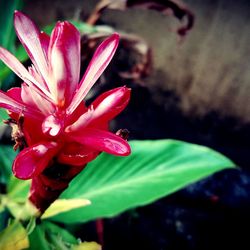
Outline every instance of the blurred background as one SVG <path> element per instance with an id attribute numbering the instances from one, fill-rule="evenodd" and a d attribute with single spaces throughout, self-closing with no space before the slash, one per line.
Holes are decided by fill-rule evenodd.
<path id="1" fill-rule="evenodd" d="M 115 218 L 104 221 L 104 249 L 111 249 L 204 249 L 233 247 L 240 249 L 249 244 L 247 227 L 250 222 L 250 160 L 249 156 L 250 136 L 250 69 L 250 2 L 246 0 L 219 0 L 147 1 L 129 1 L 131 8 L 106 7 L 97 13 L 99 0 L 75 0 L 67 1 L 57 0 L 27 1 L 22 2 L 22 10 L 34 20 L 42 28 L 52 24 L 59 20 L 71 20 L 98 25 L 95 29 L 83 26 L 83 31 L 92 30 L 89 34 L 82 33 L 82 62 L 85 67 L 96 46 L 105 36 L 115 31 L 121 33 L 121 42 L 115 58 L 89 96 L 89 101 L 105 90 L 119 86 L 126 85 L 132 88 L 132 99 L 127 109 L 111 124 L 114 131 L 124 127 L 130 131 L 130 139 L 150 139 L 173 138 L 208 146 L 224 154 L 236 162 L 239 168 L 218 173 L 181 191 L 148 206 L 130 211 Z M 96 240 L 97 236 L 92 223 L 79 227 L 78 234 L 89 240 Z M 157 8 L 147 8 L 142 2 L 157 2 Z M 4 134 L 2 140 L 8 142 L 8 136 Z M 138 2 L 140 6 L 134 6 L 134 2 Z"/>

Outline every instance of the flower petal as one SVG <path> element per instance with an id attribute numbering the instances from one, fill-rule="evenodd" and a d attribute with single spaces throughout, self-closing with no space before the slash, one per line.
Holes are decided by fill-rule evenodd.
<path id="1" fill-rule="evenodd" d="M 13 163 L 13 172 L 16 177 L 20 179 L 24 179 L 24 180 L 33 178 L 33 177 L 38 175 L 46 168 L 53 157 L 56 153 L 58 149 L 57 148 L 57 144 L 53 142 L 43 142 L 45 143 L 40 143 L 27 148 L 26 148 L 19 153 Z"/>
<path id="2" fill-rule="evenodd" d="M 42 48 L 44 52 L 46 58 L 48 58 L 48 51 L 50 40 L 50 36 L 44 32 L 42 31 L 39 36 Z"/>
<path id="3" fill-rule="evenodd" d="M 87 147 L 77 143 L 67 143 L 63 148 L 59 154 L 57 158 L 57 160 L 59 163 L 73 166 L 78 166 L 80 167 L 95 159 L 98 155 L 100 152 Z"/>
<path id="4" fill-rule="evenodd" d="M 98 79 L 106 68 L 110 62 L 118 46 L 119 40 L 119 35 L 115 33 L 104 41 L 101 44 L 97 49 L 79 85 L 78 89 L 75 93 L 71 103 L 67 109 L 67 114 L 71 114 L 87 94 L 94 84 Z"/>
<path id="5" fill-rule="evenodd" d="M 46 89 L 47 92 L 48 88 L 47 84 L 41 75 L 39 74 L 34 66 L 35 65 L 32 65 L 28 67 L 28 71 L 33 77 L 36 81 L 38 83 L 45 89 Z"/>
<path id="6" fill-rule="evenodd" d="M 14 24 L 17 36 L 23 45 L 27 52 L 31 60 L 36 67 L 44 78 L 47 83 L 49 79 L 48 74 L 48 65 L 40 39 L 40 31 L 31 19 L 21 12 L 17 11 L 15 11 L 14 18 Z"/>
<path id="7" fill-rule="evenodd" d="M 88 126 L 91 127 L 98 127 L 102 124 L 106 124 L 123 110 L 127 105 L 129 101 L 130 97 L 130 89 L 124 87 L 120 87 L 115 89 L 108 91 L 99 96 L 93 103 L 88 111 L 79 117 L 79 119 L 68 127 L 66 127 L 65 132 L 70 132 L 79 131 Z"/>
<path id="8" fill-rule="evenodd" d="M 95 119 L 95 122 L 101 122 L 105 122 L 109 121 L 119 114 L 127 105 L 129 101 L 130 97 L 131 89 L 124 87 L 120 87 L 106 92 L 101 95 L 92 103 L 94 110 L 94 114 L 93 118 Z"/>
<path id="9" fill-rule="evenodd" d="M 23 125 L 22 127 L 25 138 L 25 140 L 28 146 L 31 146 L 35 144 L 39 143 L 43 141 L 48 138 L 43 134 L 41 127 L 41 124 L 42 120 L 37 120 L 30 118 L 26 117 L 25 116 Z M 31 132 L 32 130 L 32 134 Z"/>
<path id="10" fill-rule="evenodd" d="M 34 108 L 39 110 L 45 115 L 49 115 L 51 111 L 54 111 L 53 104 L 48 101 L 40 96 L 39 94 L 27 85 L 24 82 L 21 87 L 21 97 L 23 102 L 29 106 L 34 107 Z"/>
<path id="11" fill-rule="evenodd" d="M 124 140 L 120 137 L 110 132 L 96 129 L 89 128 L 85 128 L 81 133 L 82 134 L 76 133 L 72 133 L 68 135 L 68 136 L 76 142 L 94 149 L 99 151 L 103 151 L 111 154 L 125 156 L 129 155 L 131 151 L 129 144 Z"/>
<path id="12" fill-rule="evenodd" d="M 54 83 L 49 86 L 51 92 L 55 97 L 59 105 L 68 105 L 72 98 L 75 90 L 79 81 L 80 67 L 80 34 L 78 30 L 70 23 L 65 21 L 66 22 L 58 22 L 53 31 L 51 35 L 48 54 L 49 54 L 50 68 Z"/>
<path id="13" fill-rule="evenodd" d="M 16 74 L 24 81 L 28 81 L 28 83 L 33 81 L 33 78 L 26 69 L 19 61 L 17 58 L 4 48 L 0 47 L 0 59 Z"/>
<path id="14" fill-rule="evenodd" d="M 24 106 L 24 104 L 17 101 L 12 98 L 7 94 L 0 90 L 0 107 L 4 108 L 12 112 L 26 115 L 29 117 L 37 119 L 41 119 L 41 113 L 29 107 Z"/>
<path id="15" fill-rule="evenodd" d="M 20 103 L 20 105 L 26 106 L 25 105 L 22 100 L 21 95 L 21 88 L 17 87 L 14 87 L 10 89 L 6 92 L 6 96 L 7 95 L 11 98 Z M 20 116 L 21 113 L 19 111 L 18 113 L 10 111 L 11 110 L 8 110 L 8 114 L 10 117 L 11 118 L 17 121 L 19 120 Z"/>
<path id="16" fill-rule="evenodd" d="M 22 102 L 23 104 L 23 101 L 21 97 L 21 88 L 19 87 L 14 87 L 10 89 L 6 92 L 7 95 L 15 100 L 21 104 Z"/>
<path id="17" fill-rule="evenodd" d="M 27 70 L 19 61 L 17 58 L 5 49 L 1 47 L 0 48 L 0 58 L 10 69 L 26 83 L 30 86 L 34 86 L 34 85 L 43 93 L 49 98 L 51 99 L 51 94 L 37 81 L 36 80 Z"/>
<path id="18" fill-rule="evenodd" d="M 65 128 L 65 132 L 71 132 L 75 131 L 80 130 L 86 127 L 92 119 L 92 118 L 94 114 L 94 109 L 92 108 L 90 108 L 87 112 L 83 113 L 84 114 L 80 116 L 74 123 L 70 125 Z"/>
<path id="19" fill-rule="evenodd" d="M 50 116 L 46 117 L 42 124 L 42 129 L 43 133 L 53 137 L 57 136 L 60 133 L 63 126 L 63 122 L 54 116 L 52 115 L 48 115 Z"/>
<path id="20" fill-rule="evenodd" d="M 88 109 L 85 105 L 84 101 L 80 103 L 75 111 L 70 116 L 66 116 L 65 121 L 65 127 L 70 125 L 74 123 L 74 122 L 78 120 L 81 115 L 88 111 Z"/>

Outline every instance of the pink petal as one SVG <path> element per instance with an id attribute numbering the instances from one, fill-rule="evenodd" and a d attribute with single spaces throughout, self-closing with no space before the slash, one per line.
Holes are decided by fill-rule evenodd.
<path id="1" fill-rule="evenodd" d="M 24 180 L 33 178 L 35 176 L 39 175 L 48 165 L 51 160 L 54 156 L 58 149 L 57 148 L 57 144 L 53 142 L 43 142 L 45 143 L 40 143 L 27 148 L 26 148 L 19 153 L 13 163 L 13 172 L 16 177 L 20 179 L 24 179 Z"/>
<path id="2" fill-rule="evenodd" d="M 130 99 L 130 97 L 131 89 L 124 87 L 120 87 L 106 92 L 101 95 L 92 103 L 94 110 L 94 114 L 93 118 L 95 119 L 95 122 L 105 122 L 103 121 L 107 122 L 109 121 L 119 114 L 127 105 Z"/>
<path id="3" fill-rule="evenodd" d="M 21 96 L 21 88 L 19 87 L 14 87 L 10 89 L 5 93 L 8 95 L 8 96 L 20 103 L 23 103 Z"/>
<path id="4" fill-rule="evenodd" d="M 88 111 L 81 116 L 80 116 L 78 120 L 71 125 L 65 128 L 65 132 L 79 131 L 88 126 L 93 127 L 91 126 L 99 125 L 103 123 L 107 123 L 122 111 L 127 105 L 129 101 L 130 97 L 130 89 L 124 87 L 121 87 L 108 91 L 99 96 L 93 103 Z"/>
<path id="5" fill-rule="evenodd" d="M 26 69 L 19 61 L 17 58 L 5 49 L 1 47 L 0 48 L 0 59 L 16 74 L 25 82 L 30 86 L 34 86 L 34 85 L 40 90 L 47 96 L 50 98 L 51 98 L 51 96 L 49 92 L 38 82 L 35 79 Z"/>
<path id="6" fill-rule="evenodd" d="M 17 36 L 23 45 L 27 52 L 31 60 L 35 66 L 40 72 L 41 74 L 44 78 L 47 83 L 49 79 L 48 74 L 48 66 L 47 62 L 42 46 L 40 39 L 40 32 L 39 30 L 32 20 L 24 14 L 18 11 L 15 11 L 14 18 L 14 24 Z"/>
<path id="7" fill-rule="evenodd" d="M 48 58 L 48 51 L 50 40 L 50 36 L 44 32 L 42 31 L 39 36 L 42 48 L 44 52 L 45 57 Z"/>
<path id="8" fill-rule="evenodd" d="M 111 154 L 125 156 L 129 155 L 131 151 L 129 144 L 124 140 L 120 137 L 110 132 L 96 129 L 89 128 L 85 128 L 79 135 L 79 133 L 75 133 L 69 134 L 69 137 L 75 141 L 81 144 L 99 151 L 103 151 Z"/>
<path id="9" fill-rule="evenodd" d="M 85 105 L 84 101 L 80 103 L 80 104 L 74 112 L 75 113 L 73 113 L 69 116 L 66 117 L 65 122 L 65 127 L 72 124 L 79 119 L 79 117 L 83 114 L 88 111 L 87 107 Z"/>
<path id="10" fill-rule="evenodd" d="M 71 23 L 67 22 L 58 22 L 51 35 L 49 47 L 49 60 L 53 78 L 54 80 L 54 86 L 49 86 L 51 91 L 55 96 L 56 101 L 63 106 L 64 104 L 68 105 L 72 98 L 75 90 L 79 81 L 80 67 L 80 33 Z"/>
<path id="11" fill-rule="evenodd" d="M 40 96 L 39 94 L 27 85 L 24 82 L 21 87 L 21 97 L 23 102 L 27 105 L 39 110 L 46 116 L 50 114 L 55 108 L 54 109 L 53 104 L 48 101 Z"/>
<path id="12" fill-rule="evenodd" d="M 106 68 L 110 62 L 118 46 L 119 40 L 119 35 L 115 33 L 107 39 L 101 43 L 101 44 L 97 49 L 79 85 L 79 87 L 74 96 L 71 103 L 68 108 L 67 110 L 67 114 L 71 114 L 87 94 L 94 84 L 98 79 Z"/>
<path id="13" fill-rule="evenodd" d="M 9 89 L 6 93 L 6 95 L 18 102 L 21 103 L 19 104 L 25 106 L 25 105 L 22 100 L 21 95 L 21 88 L 17 87 L 16 87 Z M 18 120 L 20 116 L 20 112 L 16 113 L 17 112 L 11 112 L 9 109 L 8 114 L 10 117 L 11 118 L 17 121 L 18 121 Z"/>
<path id="14" fill-rule="evenodd" d="M 19 61 L 17 58 L 5 49 L 1 47 L 0 48 L 0 59 L 16 74 L 24 81 L 32 82 L 33 80 L 33 78 L 26 69 Z"/>
<path id="15" fill-rule="evenodd" d="M 68 165 L 77 166 L 82 166 L 93 160 L 98 156 L 99 152 L 90 148 L 88 148 L 80 144 L 76 143 L 67 143 L 61 151 L 58 156 L 57 159 L 59 163 Z"/>
<path id="16" fill-rule="evenodd" d="M 36 81 L 37 82 L 45 89 L 46 89 L 47 92 L 48 88 L 47 84 L 41 75 L 39 74 L 34 66 L 35 65 L 32 65 L 28 67 L 28 72 L 29 70 L 30 76 L 31 74 Z"/>
<path id="17" fill-rule="evenodd" d="M 24 106 L 24 104 L 17 101 L 12 98 L 2 91 L 0 89 L 0 107 L 4 108 L 12 112 L 26 115 L 29 117 L 36 119 L 41 119 L 41 113 L 29 107 Z"/>
<path id="18" fill-rule="evenodd" d="M 42 132 L 41 125 L 42 120 L 37 120 L 26 117 L 25 117 L 23 125 L 23 131 L 27 145 L 30 146 L 39 143 L 43 141 L 47 138 Z"/>
<path id="19" fill-rule="evenodd" d="M 94 114 L 94 112 L 93 108 L 90 108 L 89 110 L 79 117 L 77 121 L 76 121 L 72 124 L 70 125 L 65 128 L 65 132 L 71 132 L 83 129 L 84 128 L 90 123 Z"/>
<path id="20" fill-rule="evenodd" d="M 60 133 L 63 126 L 63 125 L 62 121 L 58 119 L 52 115 L 48 115 L 50 116 L 46 117 L 42 124 L 42 130 L 44 134 L 47 134 L 53 137 L 58 135 Z"/>
<path id="21" fill-rule="evenodd" d="M 24 83 L 21 86 L 21 98 L 22 100 L 26 105 L 36 107 L 36 106 L 33 100 L 32 95 L 31 95 L 29 86 Z"/>

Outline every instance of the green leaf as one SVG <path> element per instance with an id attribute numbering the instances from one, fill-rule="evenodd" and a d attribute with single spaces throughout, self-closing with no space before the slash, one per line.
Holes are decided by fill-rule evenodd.
<path id="1" fill-rule="evenodd" d="M 97 32 L 97 30 L 96 26 L 93 26 L 81 21 L 79 21 L 71 20 L 70 22 L 79 30 L 81 34 L 86 34 L 93 33 Z"/>
<path id="2" fill-rule="evenodd" d="M 29 242 L 27 234 L 20 222 L 16 221 L 15 221 L 0 233 L 0 249 L 3 250 L 8 250 L 13 249 L 18 250 L 25 249 L 29 247 Z"/>
<path id="3" fill-rule="evenodd" d="M 79 245 L 75 246 L 72 247 L 72 250 L 100 250 L 102 249 L 101 245 L 97 244 L 99 243 L 93 242 L 85 242 L 81 243 Z"/>
<path id="4" fill-rule="evenodd" d="M 45 237 L 45 232 L 42 226 L 41 225 L 37 225 L 33 231 L 29 236 L 30 247 L 28 248 L 31 250 L 51 250 L 51 248 L 49 246 L 48 242 Z"/>
<path id="5" fill-rule="evenodd" d="M 16 37 L 13 24 L 13 17 L 14 11 L 21 8 L 23 4 L 23 1 L 19 0 L 12 0 L 10 1 L 0 1 L 0 45 L 13 53 L 14 51 L 15 53 L 15 43 Z M 8 76 L 11 71 L 1 62 L 0 63 L 0 87 L 1 85 L 3 80 Z"/>
<path id="6" fill-rule="evenodd" d="M 0 119 L 0 124 L 2 124 L 2 121 L 8 119 L 9 117 L 6 110 L 2 108 L 0 108 L 0 117 L 1 121 Z"/>
<path id="7" fill-rule="evenodd" d="M 29 220 L 29 221 L 26 227 L 27 234 L 30 235 L 34 230 L 36 226 L 36 217 L 31 217 Z"/>
<path id="8" fill-rule="evenodd" d="M 39 212 L 36 208 L 32 203 L 28 201 L 28 197 L 31 181 L 32 180 L 20 180 L 13 176 L 11 176 L 10 180 L 7 186 L 7 193 L 5 199 L 5 204 L 8 209 L 14 218 L 22 220 L 29 220 L 34 216 L 38 216 Z M 32 229 L 32 225 L 30 225 L 31 229 L 30 230 Z"/>
<path id="9" fill-rule="evenodd" d="M 22 180 L 15 178 L 17 177 L 12 176 L 9 183 L 8 184 L 7 189 L 8 197 L 12 200 L 16 202 L 20 202 L 21 203 L 26 201 L 28 196 L 29 191 L 31 182 L 30 180 Z"/>
<path id="10" fill-rule="evenodd" d="M 7 49 L 13 51 L 13 48 L 15 40 L 15 34 L 13 24 L 13 15 L 15 10 L 21 8 L 22 4 L 23 4 L 21 0 L 12 0 L 10 1 L 0 1 L 0 44 Z"/>
<path id="11" fill-rule="evenodd" d="M 64 212 L 77 208 L 89 205 L 91 204 L 89 200 L 83 199 L 58 199 L 50 205 L 50 206 L 41 217 L 42 219 L 46 219 L 50 217 L 54 216 L 63 212 Z"/>
<path id="12" fill-rule="evenodd" d="M 47 221 L 43 221 L 42 224 L 43 229 L 45 230 L 50 239 L 53 237 L 54 237 L 54 241 L 56 239 L 62 239 L 60 240 L 67 244 L 77 244 L 78 242 L 78 240 L 70 233 L 66 230 L 58 226 L 53 223 Z"/>
<path id="13" fill-rule="evenodd" d="M 12 163 L 17 154 L 13 149 L 13 147 L 11 146 L 4 145 L 0 145 L 0 182 L 6 184 L 8 181 L 11 175 L 12 171 L 11 172 L 12 167 Z"/>
<path id="14" fill-rule="evenodd" d="M 132 153 L 130 157 L 116 157 L 103 153 L 94 161 L 87 166 L 72 182 L 67 190 L 62 194 L 61 198 L 69 199 L 76 198 L 78 199 L 83 198 L 91 201 L 91 206 L 72 210 L 61 214 L 51 218 L 52 220 L 67 223 L 77 223 L 84 222 L 98 218 L 114 216 L 128 209 L 148 204 L 162 197 L 170 194 L 186 186 L 207 176 L 223 169 L 235 166 L 235 164 L 224 156 L 208 148 L 192 144 L 174 140 L 160 140 L 152 141 L 131 141 Z"/>
<path id="15" fill-rule="evenodd" d="M 2 210 L 3 205 L 4 206 L 1 202 L 2 202 L 2 198 L 1 196 L 3 195 L 0 195 L 0 205 L 1 209 L 0 210 L 1 210 L 0 215 L 0 231 L 2 231 L 7 225 L 8 220 L 9 216 L 9 214 L 7 210 L 3 208 Z"/>
<path id="16" fill-rule="evenodd" d="M 19 203 L 7 198 L 5 202 L 6 206 L 10 212 L 13 216 L 15 218 L 23 221 L 30 220 L 31 217 L 37 217 L 39 214 L 39 212 L 36 208 L 32 203 L 28 201 L 24 203 Z"/>
<path id="17" fill-rule="evenodd" d="M 36 227 L 34 231 L 29 235 L 30 243 L 30 250 L 51 250 L 49 249 L 67 250 L 72 249 L 72 246 L 78 244 L 78 241 L 74 236 L 64 229 L 52 223 L 46 221 L 42 221 L 42 223 Z"/>
<path id="18" fill-rule="evenodd" d="M 29 58 L 27 53 L 23 46 L 22 45 L 18 45 L 20 46 L 17 46 L 17 48 L 15 52 L 15 56 L 18 58 L 20 62 L 24 62 L 25 61 Z"/>

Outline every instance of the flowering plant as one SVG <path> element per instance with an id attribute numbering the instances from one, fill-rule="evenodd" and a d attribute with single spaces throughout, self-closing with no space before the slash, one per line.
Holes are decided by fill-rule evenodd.
<path id="1" fill-rule="evenodd" d="M 27 69 L 7 50 L 0 46 L 0 59 L 12 69 L 23 81 L 20 87 L 16 87 L 5 92 L 0 89 L 0 107 L 7 109 L 10 118 L 5 122 L 12 126 L 12 136 L 15 141 L 14 150 L 20 149 L 15 157 L 6 145 L 1 145 L 0 162 L 2 168 L 12 166 L 13 174 L 21 180 L 14 178 L 7 179 L 5 190 L 0 195 L 0 249 L 46 249 L 51 246 L 55 249 L 78 249 L 79 241 L 67 231 L 51 222 L 70 223 L 82 223 L 90 220 L 117 215 L 125 210 L 150 203 L 210 174 L 235 165 L 229 159 L 205 147 L 174 140 L 134 141 L 127 143 L 126 133 L 119 131 L 115 134 L 108 131 L 108 123 L 127 106 L 130 98 L 130 89 L 126 87 L 119 87 L 102 94 L 89 106 L 85 105 L 84 98 L 110 62 L 118 46 L 119 36 L 116 32 L 101 43 L 94 54 L 80 82 L 80 34 L 70 22 L 58 22 L 52 32 L 51 36 L 39 31 L 35 24 L 23 13 L 16 11 L 14 15 L 14 24 L 17 35 L 29 55 L 32 65 Z M 38 210 L 38 220 L 26 205 L 28 192 L 30 201 Z M 101 249 L 94 243 L 84 244 L 84 249 Z M 1 161 L 7 154 L 10 159 L 7 163 Z M 130 144 L 133 149 L 130 156 Z M 31 178 L 31 185 L 26 180 Z"/>
<path id="2" fill-rule="evenodd" d="M 0 106 L 9 110 L 11 119 L 7 122 L 14 126 L 13 137 L 16 141 L 15 150 L 20 146 L 22 150 L 17 156 L 13 164 L 13 172 L 16 177 L 22 179 L 33 179 L 29 198 L 36 207 L 42 212 L 49 206 L 68 185 L 68 182 L 102 151 L 116 155 L 127 155 L 131 152 L 128 143 L 118 135 L 108 132 L 108 122 L 124 109 L 128 103 L 130 95 L 130 89 L 123 87 L 116 88 L 101 95 L 87 108 L 84 103 L 83 99 L 110 62 L 118 46 L 119 36 L 115 34 L 108 38 L 98 47 L 83 77 L 79 84 L 80 64 L 80 35 L 77 29 L 69 22 L 58 22 L 55 27 L 50 37 L 46 34 L 39 31 L 35 24 L 23 13 L 16 11 L 14 17 L 14 23 L 17 35 L 28 53 L 33 64 L 27 70 L 13 55 L 3 48 L 0 48 L 0 59 L 8 65 L 24 82 L 20 87 L 12 88 L 6 93 L 0 91 Z"/>

